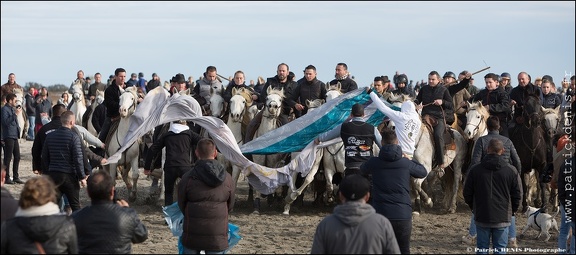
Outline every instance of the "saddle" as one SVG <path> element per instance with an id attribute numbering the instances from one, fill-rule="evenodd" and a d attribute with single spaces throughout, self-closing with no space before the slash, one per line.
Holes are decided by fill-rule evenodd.
<path id="1" fill-rule="evenodd" d="M 108 150 L 112 137 L 111 133 L 112 135 L 118 129 L 120 121 L 119 119 L 115 120 L 110 120 L 112 121 L 110 125 L 111 125 L 108 133 L 105 140 L 105 148 L 106 154 L 108 154 Z M 110 156 L 109 154 L 108 156 Z"/>
<path id="2" fill-rule="evenodd" d="M 453 131 L 448 127 L 446 127 L 443 133 L 443 135 L 445 150 L 455 150 L 456 148 Z M 434 127 L 438 124 L 436 119 L 431 116 L 427 114 L 423 116 L 423 124 L 427 127 L 428 133 L 429 131 L 432 135 L 433 133 L 433 127 Z M 434 143 L 434 139 L 432 139 L 433 144 Z"/>

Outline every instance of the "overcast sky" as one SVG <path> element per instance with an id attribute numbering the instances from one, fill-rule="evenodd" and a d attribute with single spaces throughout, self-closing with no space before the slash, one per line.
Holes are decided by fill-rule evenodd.
<path id="1" fill-rule="evenodd" d="M 563 76 L 575 72 L 575 2 L 328 2 L 150 2 L 146 1 L 120 2 L 11 2 L 1 1 L 1 84 L 6 82 L 9 73 L 16 73 L 17 83 L 36 82 L 46 86 L 71 83 L 80 69 L 90 76 L 97 72 L 103 73 L 103 81 L 119 66 L 131 73 L 143 72 L 148 80 L 155 71 L 163 80 L 168 80 L 177 73 L 198 78 L 209 65 L 216 66 L 219 74 L 229 77 L 237 70 L 245 71 L 247 80 L 275 76 L 278 63 L 287 63 L 298 78 L 302 77 L 304 67 L 310 64 L 316 65 L 319 80 L 327 82 L 333 79 L 335 66 L 340 62 L 345 62 L 361 87 L 368 86 L 375 76 L 388 75 L 391 79 L 396 70 L 406 74 L 411 81 L 426 79 L 429 72 L 435 70 L 442 74 L 447 71 L 478 70 L 489 65 L 491 69 L 476 76 L 476 87 L 484 87 L 483 76 L 490 71 L 495 73 L 510 72 L 514 78 L 521 71 L 526 71 L 534 77 L 550 74 L 558 87 Z M 517 80 L 513 78 L 513 86 L 517 86 Z"/>

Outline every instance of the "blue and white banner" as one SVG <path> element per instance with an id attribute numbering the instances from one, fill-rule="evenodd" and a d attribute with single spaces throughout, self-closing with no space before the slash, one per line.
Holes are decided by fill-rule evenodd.
<path id="1" fill-rule="evenodd" d="M 384 116 L 371 101 L 369 96 L 363 88 L 347 93 L 325 104 L 313 111 L 283 126 L 253 140 L 239 148 L 231 131 L 223 121 L 217 118 L 209 116 L 202 116 L 201 109 L 197 101 L 189 96 L 183 96 L 176 94 L 172 96 L 162 87 L 158 87 L 148 93 L 144 99 L 137 107 L 135 112 L 130 118 L 130 127 L 122 146 L 118 151 L 108 158 L 108 163 L 117 163 L 122 153 L 133 143 L 156 126 L 178 120 L 190 120 L 203 127 L 208 132 L 222 154 L 234 164 L 240 167 L 250 183 L 262 194 L 270 194 L 281 185 L 289 185 L 291 189 L 295 190 L 291 177 L 292 173 L 297 172 L 304 176 L 308 174 L 315 160 L 316 150 L 338 142 L 339 138 L 315 146 L 313 140 L 320 134 L 330 130 L 339 125 L 349 117 L 352 106 L 356 103 L 365 104 L 365 120 L 374 125 L 380 124 Z M 284 166 L 279 168 L 272 168 L 259 165 L 247 159 L 243 154 L 266 154 L 296 152 L 300 151 L 299 155 Z M 386 103 L 395 110 L 399 110 L 399 108 Z"/>

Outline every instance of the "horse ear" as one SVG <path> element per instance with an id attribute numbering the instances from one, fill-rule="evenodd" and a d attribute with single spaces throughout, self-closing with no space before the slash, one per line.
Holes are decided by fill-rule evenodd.
<path id="1" fill-rule="evenodd" d="M 236 95 L 238 93 L 238 89 L 237 91 L 236 87 L 233 87 L 231 93 L 232 91 L 232 95 Z"/>
<path id="2" fill-rule="evenodd" d="M 337 85 L 338 90 L 342 91 L 341 90 L 341 82 L 338 82 Z"/>
<path id="3" fill-rule="evenodd" d="M 557 114 L 559 114 L 561 105 L 558 105 L 554 110 L 556 113 Z"/>
<path id="4" fill-rule="evenodd" d="M 543 111 L 547 109 L 543 106 L 541 106 L 541 110 Z"/>

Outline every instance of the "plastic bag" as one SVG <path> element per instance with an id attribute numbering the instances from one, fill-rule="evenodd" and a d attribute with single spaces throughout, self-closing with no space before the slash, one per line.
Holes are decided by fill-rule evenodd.
<path id="1" fill-rule="evenodd" d="M 183 221 L 184 217 L 178 206 L 178 202 L 174 202 L 174 203 L 168 206 L 164 206 L 163 208 L 163 212 L 165 216 L 165 219 L 169 227 L 173 234 L 173 236 L 181 236 L 183 231 Z"/>
<path id="2" fill-rule="evenodd" d="M 183 221 L 184 217 L 178 206 L 178 202 L 175 202 L 171 205 L 163 207 L 163 212 L 167 223 L 174 236 L 178 236 L 178 249 L 180 255 L 183 251 L 183 246 L 181 241 L 181 237 L 183 232 Z M 239 233 L 240 228 L 238 226 L 228 222 L 228 244 L 229 246 L 225 253 L 229 252 L 238 242 L 242 239 Z"/>

